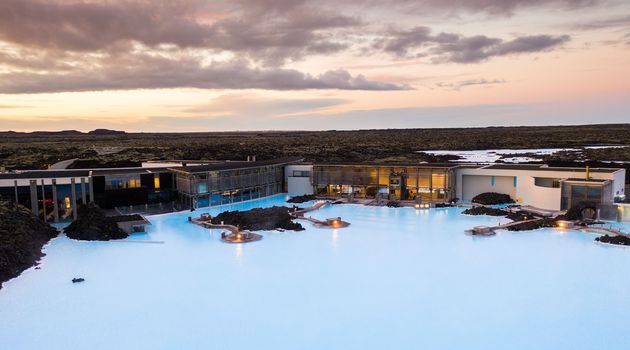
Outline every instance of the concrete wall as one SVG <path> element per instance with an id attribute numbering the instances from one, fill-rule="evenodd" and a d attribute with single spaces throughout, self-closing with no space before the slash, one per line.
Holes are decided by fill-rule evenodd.
<path id="1" fill-rule="evenodd" d="M 625 169 L 621 169 L 613 174 L 613 197 L 621 197 L 625 196 L 625 180 L 626 174 Z"/>
<path id="2" fill-rule="evenodd" d="M 479 168 L 461 168 L 456 170 L 456 196 L 465 200 L 471 200 L 470 196 L 485 192 L 495 192 L 508 194 L 521 203 L 545 209 L 560 210 L 561 202 L 561 189 L 545 187 L 535 185 L 535 177 L 566 179 L 583 177 L 585 172 L 573 169 L 561 170 L 554 169 L 550 170 L 541 169 L 531 170 Z M 613 181 L 613 192 L 621 191 L 625 181 L 625 170 L 621 169 L 614 172 L 591 172 L 590 176 L 594 179 L 607 179 Z M 506 178 L 510 178 L 513 187 L 513 177 L 517 177 L 515 192 L 510 191 Z M 491 176 L 495 176 L 495 187 L 488 186 L 488 182 Z M 472 190 L 469 186 L 473 186 Z"/>
<path id="3" fill-rule="evenodd" d="M 311 165 L 299 164 L 301 165 L 287 165 L 285 168 L 285 180 L 287 184 L 287 191 L 289 194 L 296 195 L 313 194 L 313 190 L 312 177 L 313 166 Z M 293 171 L 308 171 L 311 175 L 307 177 L 297 177 L 293 176 Z"/>
<path id="4" fill-rule="evenodd" d="M 469 201 L 476 196 L 482 193 L 491 192 L 506 194 L 515 199 L 516 189 L 514 186 L 514 177 L 512 176 L 473 175 L 462 175 L 462 188 L 463 192 L 461 197 L 463 201 Z"/>

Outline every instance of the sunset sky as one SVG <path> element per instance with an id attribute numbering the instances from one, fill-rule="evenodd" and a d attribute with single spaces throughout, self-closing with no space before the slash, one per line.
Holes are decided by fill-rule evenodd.
<path id="1" fill-rule="evenodd" d="M 231 0 L 111 1 L 38 0 L 0 0 L 0 129 L 21 131 L 107 128 L 131 131 L 185 131 L 396 128 L 609 123 L 630 122 L 630 1 L 626 0 L 334 0 Z"/>

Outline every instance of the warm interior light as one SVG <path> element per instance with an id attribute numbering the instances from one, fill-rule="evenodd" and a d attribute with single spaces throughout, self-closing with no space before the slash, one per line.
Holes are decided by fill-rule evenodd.
<path id="1" fill-rule="evenodd" d="M 69 197 L 65 197 L 65 199 L 64 200 L 66 209 L 70 209 L 71 208 L 70 199 Z"/>
<path id="2" fill-rule="evenodd" d="M 159 189 L 160 187 L 160 179 L 157 175 L 154 179 L 154 187 L 155 189 Z"/>

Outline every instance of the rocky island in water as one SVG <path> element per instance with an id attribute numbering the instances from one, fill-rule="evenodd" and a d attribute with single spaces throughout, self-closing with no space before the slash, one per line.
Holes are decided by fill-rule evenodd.
<path id="1" fill-rule="evenodd" d="M 42 251 L 42 247 L 51 239 L 58 235 L 58 231 L 32 214 L 30 210 L 20 205 L 10 202 L 0 202 L 0 288 L 2 283 L 12 278 L 16 277 L 25 270 L 37 264 L 41 257 L 45 255 Z"/>

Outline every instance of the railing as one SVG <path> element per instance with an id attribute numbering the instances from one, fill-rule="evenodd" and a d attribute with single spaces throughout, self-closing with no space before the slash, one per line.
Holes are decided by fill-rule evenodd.
<path id="1" fill-rule="evenodd" d="M 150 204 L 135 205 L 115 207 L 115 211 L 121 215 L 138 214 L 142 214 L 151 215 L 172 212 L 182 210 L 177 204 L 174 200 L 173 202 Z"/>

